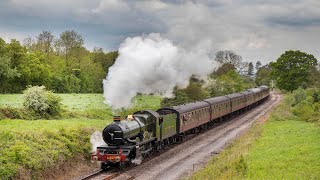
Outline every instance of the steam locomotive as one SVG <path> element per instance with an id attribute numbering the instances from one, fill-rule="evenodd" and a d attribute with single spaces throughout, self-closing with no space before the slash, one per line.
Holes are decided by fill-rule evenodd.
<path id="1" fill-rule="evenodd" d="M 156 151 L 158 151 L 172 144 L 181 142 L 186 135 L 200 131 L 210 127 L 214 124 L 253 107 L 265 101 L 269 96 L 269 86 L 259 86 L 261 87 L 249 89 L 243 92 L 231 94 L 223 96 L 215 97 L 181 105 L 171 107 L 161 108 L 156 111 L 148 110 L 143 110 L 136 112 L 132 115 L 128 115 L 124 120 L 120 120 L 120 116 L 114 116 L 114 122 L 104 128 L 102 135 L 106 145 L 99 146 L 94 154 L 92 154 L 92 160 L 101 161 L 101 168 L 105 169 L 112 165 L 116 165 L 122 168 L 127 164 L 131 164 L 132 160 L 142 157 L 143 158 L 150 156 Z"/>

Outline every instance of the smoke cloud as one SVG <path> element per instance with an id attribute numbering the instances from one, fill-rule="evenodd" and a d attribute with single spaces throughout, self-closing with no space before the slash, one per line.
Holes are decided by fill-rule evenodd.
<path id="1" fill-rule="evenodd" d="M 128 38 L 120 45 L 119 52 L 119 56 L 114 65 L 109 68 L 108 75 L 103 82 L 104 88 L 104 95 L 106 102 L 114 108 L 120 108 L 129 106 L 132 98 L 138 93 L 148 94 L 153 93 L 159 94 L 166 97 L 171 97 L 174 86 L 185 87 L 188 85 L 190 76 L 194 74 L 198 76 L 203 77 L 213 70 L 214 65 L 207 54 L 205 48 L 199 48 L 199 44 L 194 50 L 187 50 L 174 44 L 169 40 L 162 37 L 158 33 L 153 33 L 148 35 L 130 38 Z"/>
<path id="2" fill-rule="evenodd" d="M 98 146 L 104 145 L 107 144 L 103 141 L 102 137 L 102 133 L 98 131 L 96 131 L 91 135 L 90 140 L 90 141 L 92 145 L 92 152 L 95 152 Z"/>

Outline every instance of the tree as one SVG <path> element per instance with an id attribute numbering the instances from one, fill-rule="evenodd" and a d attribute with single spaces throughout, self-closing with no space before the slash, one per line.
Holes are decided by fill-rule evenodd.
<path id="1" fill-rule="evenodd" d="M 83 46 L 84 42 L 82 36 L 73 30 L 69 31 L 68 30 L 64 32 L 63 31 L 60 35 L 60 39 L 57 42 L 61 49 L 64 53 L 67 66 L 69 66 L 69 62 L 68 61 L 72 52 L 79 51 L 82 46 Z M 80 65 L 80 62 L 79 63 Z"/>
<path id="2" fill-rule="evenodd" d="M 256 71 L 258 71 L 261 67 L 262 65 L 260 61 L 257 61 L 255 67 Z"/>
<path id="3" fill-rule="evenodd" d="M 6 43 L 1 37 L 0 39 L 0 56 L 4 56 L 6 52 Z"/>
<path id="4" fill-rule="evenodd" d="M 196 76 L 192 75 L 189 80 L 189 84 L 186 88 L 182 89 L 180 89 L 177 87 L 175 87 L 173 91 L 174 97 L 175 98 L 164 98 L 161 103 L 161 107 L 167 107 L 182 104 L 207 98 L 208 96 L 208 92 L 202 86 L 204 85 L 204 81 L 197 78 Z"/>
<path id="5" fill-rule="evenodd" d="M 313 67 L 317 66 L 317 60 L 313 55 L 302 52 L 298 50 L 296 51 L 291 50 L 284 53 L 278 58 L 276 62 L 271 63 L 272 70 L 271 73 L 272 76 L 276 81 L 277 86 L 281 89 L 283 89 L 291 92 L 296 89 L 297 89 L 301 86 L 306 85 L 308 85 L 308 77 Z"/>
<path id="6" fill-rule="evenodd" d="M 106 53 L 104 53 L 102 48 L 96 48 L 98 47 L 94 48 L 92 54 L 93 54 L 92 58 L 95 63 L 100 63 L 107 74 L 109 67 L 113 65 L 119 54 L 118 55 L 118 51 L 113 51 Z"/>
<path id="7" fill-rule="evenodd" d="M 253 86 L 253 84 L 249 81 L 243 76 L 242 76 L 237 72 L 234 70 L 232 70 L 227 73 L 220 76 L 214 79 L 209 79 L 209 81 L 207 84 L 207 89 L 210 94 L 210 96 L 217 96 L 224 95 L 236 92 L 239 92 L 244 90 L 248 88 Z"/>
<path id="8" fill-rule="evenodd" d="M 37 47 L 36 48 L 36 43 L 34 39 L 30 37 L 28 37 L 24 39 L 23 42 L 23 46 L 27 48 L 26 49 L 30 52 L 32 52 L 36 51 Z"/>
<path id="9" fill-rule="evenodd" d="M 212 73 L 210 74 L 211 78 L 218 77 L 223 75 L 227 73 L 232 70 L 236 70 L 235 66 L 233 64 L 227 63 L 223 63 L 225 64 L 221 64 L 223 65 L 221 66 L 216 70 Z"/>
<path id="10" fill-rule="evenodd" d="M 307 82 L 309 82 L 309 86 L 312 87 L 320 88 L 320 70 L 316 67 L 312 67 L 309 75 L 308 78 Z"/>
<path id="11" fill-rule="evenodd" d="M 11 68 L 11 59 L 8 57 L 4 56 L 0 56 L 0 84 L 1 84 L 0 88 L 0 92 L 3 93 L 10 92 L 10 88 L 8 86 L 8 82 L 12 79 L 20 76 L 20 73 L 18 72 L 16 66 L 15 68 Z"/>
<path id="12" fill-rule="evenodd" d="M 239 55 L 238 55 L 232 51 L 230 50 L 226 50 L 224 51 L 218 51 L 216 54 L 215 61 L 216 61 L 222 64 L 224 63 L 228 63 L 233 65 L 237 68 L 239 67 L 242 61 L 242 57 Z"/>
<path id="13" fill-rule="evenodd" d="M 237 70 L 238 73 L 242 74 L 246 74 L 248 66 L 248 62 L 245 62 L 243 61 L 241 56 L 237 54 L 230 50 L 226 50 L 224 51 L 218 51 L 216 54 L 215 61 L 220 62 L 218 63 L 224 64 L 226 63 L 234 65 L 234 66 Z"/>
<path id="14" fill-rule="evenodd" d="M 30 53 L 26 55 L 25 60 L 19 64 L 18 68 L 21 75 L 19 84 L 24 88 L 28 85 L 48 85 L 50 81 L 51 72 L 50 69 L 51 69 L 49 65 L 45 62 L 45 55 L 42 53 L 38 52 L 36 53 Z"/>
<path id="15" fill-rule="evenodd" d="M 11 59 L 7 57 L 3 56 L 1 57 L 0 55 L 0 80 L 4 79 L 5 78 L 11 78 L 20 76 L 20 74 L 18 73 L 16 68 L 12 68 L 10 67 L 11 63 Z"/>
<path id="16" fill-rule="evenodd" d="M 255 81 L 256 85 L 260 86 L 263 85 L 269 85 L 271 81 L 270 72 L 271 74 L 271 69 L 267 64 L 266 66 L 260 67 L 257 72 L 256 75 L 256 77 Z"/>
<path id="17" fill-rule="evenodd" d="M 252 62 L 251 61 L 248 65 L 248 70 L 247 75 L 252 76 L 253 75 L 254 67 Z"/>
<path id="18" fill-rule="evenodd" d="M 27 52 L 26 48 L 20 45 L 20 42 L 14 39 L 12 39 L 10 43 L 6 45 L 6 56 L 10 58 L 11 60 L 11 66 L 12 68 L 16 67 L 25 59 L 26 53 Z"/>
<path id="19" fill-rule="evenodd" d="M 52 48 L 54 37 L 51 33 L 50 31 L 42 31 L 42 33 L 40 33 L 37 37 L 37 47 L 39 50 L 45 54 L 46 54 L 48 61 L 49 59 L 49 55 L 52 49 Z"/>

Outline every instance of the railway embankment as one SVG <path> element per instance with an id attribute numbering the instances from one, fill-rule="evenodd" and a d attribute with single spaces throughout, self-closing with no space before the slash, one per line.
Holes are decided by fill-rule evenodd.
<path id="1" fill-rule="evenodd" d="M 199 170 L 192 175 L 189 179 L 319 179 L 320 175 L 320 145 L 319 141 L 320 135 L 319 116 L 315 117 L 319 110 L 317 99 L 314 99 L 315 95 L 309 90 L 299 90 L 290 94 L 286 94 L 283 101 L 269 115 L 260 118 L 258 122 L 254 124 L 253 128 L 243 135 L 224 151 L 217 156 L 212 158 L 204 168 Z"/>
<path id="2" fill-rule="evenodd" d="M 92 164 L 90 159 L 92 147 L 90 140 L 91 134 L 97 130 L 101 131 L 107 124 L 111 123 L 112 111 L 103 102 L 104 99 L 102 94 L 58 94 L 62 99 L 62 103 L 66 114 L 56 119 L 47 119 L 9 118 L 12 117 L 18 117 L 21 115 L 9 114 L 13 112 L 23 112 L 22 94 L 0 94 L 0 179 L 71 179 L 83 173 L 99 168 L 96 164 Z M 135 108 L 139 109 L 145 107 L 157 109 L 160 105 L 160 97 L 150 96 L 141 96 L 135 98 Z"/>

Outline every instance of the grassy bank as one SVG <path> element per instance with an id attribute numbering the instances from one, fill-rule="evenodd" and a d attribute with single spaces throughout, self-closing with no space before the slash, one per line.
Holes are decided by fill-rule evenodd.
<path id="1" fill-rule="evenodd" d="M 264 125 L 257 123 L 245 134 L 219 155 L 211 159 L 206 167 L 200 170 L 193 175 L 191 179 L 320 179 L 320 129 L 319 124 L 302 121 L 300 117 L 292 114 L 291 97 L 288 96 L 272 113 L 270 118 Z"/>
<path id="2" fill-rule="evenodd" d="M 10 179 L 14 178 L 31 179 L 43 179 L 43 172 L 53 169 L 57 169 L 57 166 L 69 162 L 74 159 L 84 159 L 88 162 L 90 157 L 91 151 L 90 135 L 96 130 L 102 130 L 106 125 L 112 122 L 112 117 L 113 113 L 111 109 L 103 103 L 104 99 L 101 94 L 59 94 L 62 100 L 67 116 L 63 116 L 59 119 L 47 120 L 13 119 L 0 119 L 0 179 Z M 121 110 L 124 112 L 131 112 L 136 109 L 159 109 L 161 97 L 140 95 L 134 98 L 133 103 L 133 107 L 128 110 Z M 8 110 L 13 109 L 23 111 L 22 100 L 20 94 L 10 95 L 0 95 L 0 109 Z"/>
<path id="3" fill-rule="evenodd" d="M 61 97 L 62 101 L 63 108 L 63 112 L 60 119 L 83 118 L 90 119 L 111 119 L 115 112 L 118 115 L 124 116 L 138 110 L 145 109 L 151 109 L 155 110 L 160 107 L 160 103 L 162 99 L 160 96 L 142 95 L 137 95 L 132 101 L 132 106 L 129 108 L 120 110 L 113 112 L 110 106 L 104 104 L 104 97 L 100 94 L 56 94 Z M 0 94 L 0 119 L 34 119 L 33 114 L 27 111 L 23 107 L 22 94 Z"/>
<path id="4" fill-rule="evenodd" d="M 104 98 L 102 94 L 56 94 L 61 97 L 63 106 L 64 106 L 66 110 L 73 111 L 78 111 L 90 109 L 101 109 L 110 110 L 110 107 L 103 103 L 105 99 Z M 160 104 L 160 102 L 162 98 L 158 96 L 141 95 L 137 95 L 132 101 L 134 106 L 137 107 L 148 107 L 154 109 L 158 108 Z M 11 107 L 12 108 L 22 108 L 23 106 L 22 98 L 22 94 L 0 94 L 0 107 L 5 108 Z"/>

